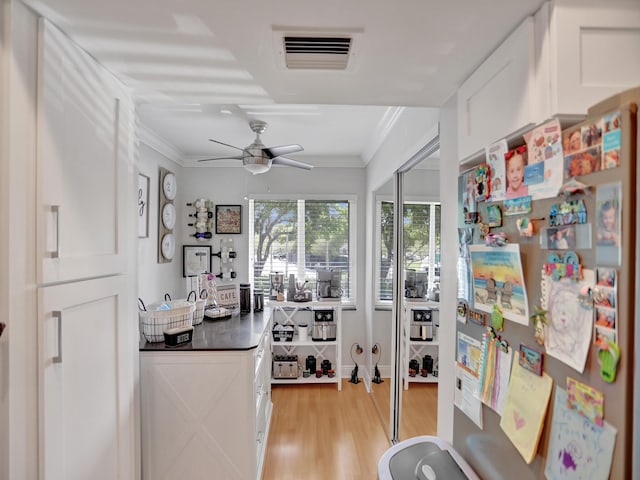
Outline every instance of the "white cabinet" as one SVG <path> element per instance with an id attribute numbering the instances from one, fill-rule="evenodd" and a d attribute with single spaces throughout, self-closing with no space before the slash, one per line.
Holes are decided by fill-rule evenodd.
<path id="1" fill-rule="evenodd" d="M 612 0 L 606 2 L 565 0 L 557 0 L 548 5 L 548 11 L 543 7 L 535 19 L 544 24 L 550 61 L 551 115 L 586 115 L 589 107 L 612 95 L 637 86 L 640 82 L 640 2 L 634 1 Z"/>
<path id="2" fill-rule="evenodd" d="M 135 436 L 137 410 L 134 397 L 134 370 L 137 359 L 137 324 L 132 321 L 135 305 L 130 299 L 126 262 L 125 232 L 131 232 L 133 191 L 129 163 L 132 158 L 133 133 L 131 101 L 123 87 L 105 70 L 46 20 L 40 20 L 39 30 L 37 121 L 37 184 L 36 247 L 38 294 L 38 314 L 39 478 L 43 480 L 136 479 Z"/>
<path id="3" fill-rule="evenodd" d="M 458 155 L 461 163 L 477 155 L 485 147 L 502 138 L 517 138 L 530 127 L 552 117 L 577 121 L 586 115 L 589 107 L 604 98 L 638 85 L 640 74 L 640 56 L 636 55 L 640 48 L 640 2 L 617 0 L 606 2 L 566 0 L 558 0 L 544 3 L 535 15 L 527 18 L 469 77 L 459 88 L 457 94 L 458 126 Z"/>
<path id="4" fill-rule="evenodd" d="M 533 17 L 528 17 L 482 64 L 460 87 L 457 94 L 458 112 L 458 148 L 459 158 L 463 159 L 476 153 L 490 143 L 509 133 L 534 125 L 539 120 L 538 95 L 535 79 L 535 42 Z"/>
<path id="5" fill-rule="evenodd" d="M 38 343 L 39 347 L 39 430 L 40 478 L 44 480 L 106 480 L 134 478 L 134 439 L 131 416 L 133 399 L 132 388 L 122 387 L 133 385 L 133 361 L 129 353 L 132 349 L 127 321 L 127 297 L 125 285 L 117 276 L 53 286 L 39 289 Z"/>
<path id="6" fill-rule="evenodd" d="M 128 204 L 128 159 L 132 157 L 133 114 L 131 102 L 123 88 L 108 72 L 47 21 L 41 19 L 39 44 L 37 126 L 37 167 L 38 283 L 58 282 L 124 272 L 126 267 L 125 252 L 126 217 L 131 216 Z"/>
<path id="7" fill-rule="evenodd" d="M 295 333 L 291 341 L 278 341 L 272 340 L 272 355 L 298 355 L 298 362 L 302 371 L 305 366 L 305 361 L 308 354 L 314 355 L 316 359 L 316 370 L 321 369 L 321 362 L 328 359 L 335 374 L 334 378 L 324 374 L 317 379 L 315 372 L 310 372 L 310 376 L 305 378 L 301 373 L 297 378 L 290 378 L 282 379 L 272 378 L 272 383 L 288 385 L 306 383 L 336 383 L 340 392 L 341 390 L 342 352 L 342 307 L 340 302 L 320 301 L 307 302 L 271 301 L 267 304 L 272 310 L 270 322 L 271 330 L 276 322 L 280 324 L 293 326 Z M 331 335 L 330 340 L 313 340 L 314 312 L 320 310 L 333 310 L 333 323 L 335 323 L 335 341 Z M 299 339 L 299 325 L 302 321 L 308 325 L 308 339 Z M 322 338 L 319 334 L 317 338 Z"/>
<path id="8" fill-rule="evenodd" d="M 438 335 L 439 317 L 438 303 L 422 301 L 414 301 L 405 299 L 403 309 L 403 335 L 402 356 L 404 360 L 402 377 L 405 391 L 409 388 L 409 383 L 438 383 L 438 376 L 433 374 L 438 371 L 439 339 Z M 432 358 L 432 373 L 422 372 L 423 367 L 423 358 L 427 355 Z M 430 322 L 422 321 L 414 322 L 414 314 L 416 312 L 427 312 L 430 316 Z M 419 369 L 414 376 L 409 374 L 410 360 L 417 360 L 419 364 Z M 415 326 L 416 331 L 412 331 L 412 325 Z M 420 320 L 425 320 L 424 314 Z"/>
<path id="9" fill-rule="evenodd" d="M 270 356 L 269 333 L 267 328 L 257 348 L 248 350 L 206 351 L 141 352 L 141 390 L 143 478 L 151 480 L 172 479 L 180 480 L 202 478 L 216 478 L 232 480 L 260 480 L 272 409 L 270 385 Z"/>

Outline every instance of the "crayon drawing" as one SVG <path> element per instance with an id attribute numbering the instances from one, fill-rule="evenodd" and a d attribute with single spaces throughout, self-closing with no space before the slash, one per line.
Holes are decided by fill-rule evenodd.
<path id="1" fill-rule="evenodd" d="M 601 427 L 587 420 L 567 406 L 567 393 L 560 388 L 556 388 L 552 424 L 545 468 L 545 477 L 550 480 L 592 480 L 609 478 L 615 441 L 616 429 L 606 422 Z"/>
<path id="2" fill-rule="evenodd" d="M 547 317 L 549 322 L 545 327 L 545 346 L 547 354 L 553 356 L 581 373 L 583 373 L 590 344 L 593 327 L 593 306 L 579 302 L 580 290 L 595 283 L 595 271 L 584 269 L 582 280 L 578 281 L 566 277 L 556 281 L 543 273 L 541 282 L 542 302 L 542 308 L 548 312 Z"/>

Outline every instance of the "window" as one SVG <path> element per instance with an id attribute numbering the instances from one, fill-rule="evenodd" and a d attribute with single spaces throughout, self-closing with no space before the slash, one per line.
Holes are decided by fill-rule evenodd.
<path id="1" fill-rule="evenodd" d="M 439 202 L 415 202 L 405 202 L 403 209 L 404 241 L 404 269 L 427 273 L 428 290 L 440 282 L 440 221 L 441 207 Z M 377 219 L 376 246 L 378 254 L 378 261 L 376 267 L 377 286 L 376 299 L 377 303 L 382 304 L 392 301 L 393 273 L 393 201 L 377 200 Z"/>
<path id="2" fill-rule="evenodd" d="M 355 218 L 355 200 L 263 200 L 253 199 L 249 201 L 250 229 L 249 255 L 250 259 L 249 277 L 255 289 L 269 292 L 269 273 L 274 272 L 285 273 L 286 282 L 292 273 L 298 282 L 307 281 L 312 291 L 316 294 L 316 270 L 330 270 L 340 273 L 343 301 L 354 301 L 354 284 L 355 284 L 352 248 L 355 244 L 355 228 L 351 225 Z"/>

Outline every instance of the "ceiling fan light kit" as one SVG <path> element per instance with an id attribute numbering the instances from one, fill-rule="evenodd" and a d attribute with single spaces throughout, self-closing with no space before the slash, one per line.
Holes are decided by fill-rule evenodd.
<path id="1" fill-rule="evenodd" d="M 248 158 L 243 160 L 243 164 L 244 168 L 250 172 L 255 175 L 265 173 L 270 170 L 271 165 L 270 164 L 271 162 L 265 159 L 261 158 Z"/>
<path id="2" fill-rule="evenodd" d="M 249 124 L 252 131 L 256 133 L 256 137 L 252 144 L 243 149 L 214 139 L 209 139 L 212 142 L 242 151 L 242 155 L 229 156 L 197 160 L 199 162 L 228 159 L 242 160 L 244 168 L 254 174 L 260 174 L 268 172 L 273 164 L 278 165 L 289 166 L 309 170 L 314 166 L 283 156 L 288 154 L 303 151 L 303 147 L 297 144 L 285 145 L 273 147 L 265 147 L 261 140 L 260 136 L 266 129 L 268 123 L 258 120 L 252 120 Z"/>

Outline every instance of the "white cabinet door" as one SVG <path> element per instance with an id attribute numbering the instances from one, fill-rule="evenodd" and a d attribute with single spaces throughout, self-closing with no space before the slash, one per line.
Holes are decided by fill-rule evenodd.
<path id="1" fill-rule="evenodd" d="M 505 136 L 538 122 L 540 118 L 536 87 L 534 17 L 528 17 L 459 88 L 457 100 L 458 106 L 458 138 L 459 158 L 462 160 L 476 153 L 491 143 Z"/>
<path id="2" fill-rule="evenodd" d="M 38 77 L 37 171 L 38 205 L 38 282 L 43 284 L 124 272 L 124 260 L 127 200 L 131 194 L 127 192 L 127 163 L 131 150 L 131 102 L 113 77 L 46 20 L 42 20 L 40 26 Z"/>
<path id="3" fill-rule="evenodd" d="M 100 279 L 39 288 L 38 340 L 39 390 L 39 430 L 40 480 L 121 480 L 134 478 L 134 450 L 133 387 L 134 347 L 126 326 L 126 314 L 127 298 L 125 277 L 114 276 Z"/>
<path id="4" fill-rule="evenodd" d="M 552 112 L 558 115 L 586 115 L 589 107 L 607 97 L 638 85 L 640 80 L 640 2 L 607 1 L 594 3 L 587 8 L 580 2 L 554 2 L 549 27 L 552 74 L 551 82 Z"/>
<path id="5" fill-rule="evenodd" d="M 253 480 L 259 476 L 257 453 L 258 440 L 266 440 L 265 423 L 261 435 L 257 440 L 254 371 L 255 364 L 252 351 L 173 352 L 140 352 L 142 461 L 143 480 L 223 479 L 228 480 Z"/>

